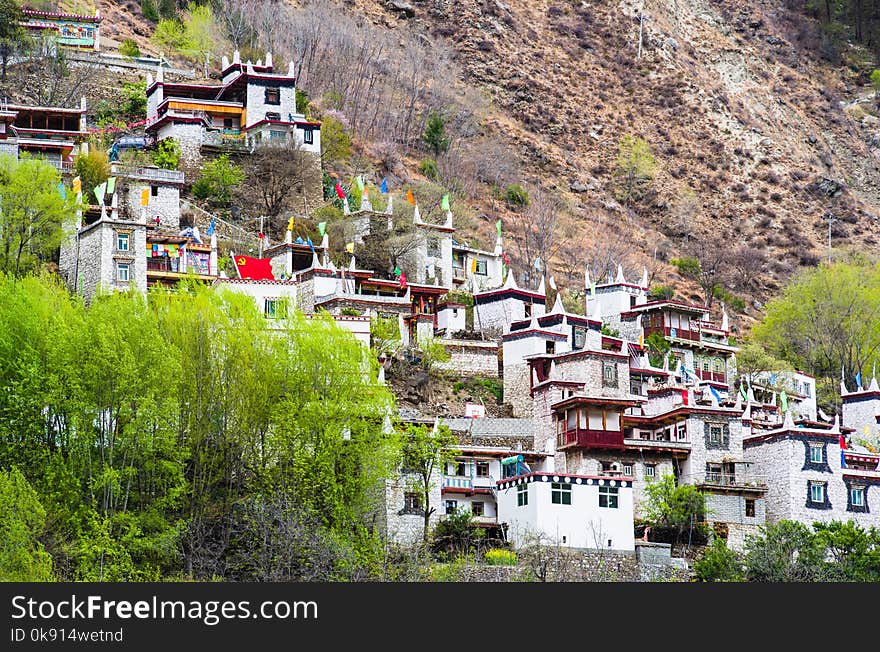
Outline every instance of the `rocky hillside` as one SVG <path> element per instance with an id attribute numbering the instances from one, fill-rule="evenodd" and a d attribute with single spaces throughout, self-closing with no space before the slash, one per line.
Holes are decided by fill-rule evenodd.
<path id="1" fill-rule="evenodd" d="M 560 0 L 415 0 L 378 3 L 365 0 L 347 0 L 342 7 L 390 30 L 428 35 L 451 48 L 462 93 L 478 91 L 488 100 L 479 118 L 479 133 L 462 147 L 464 151 L 493 140 L 499 161 L 517 161 L 520 179 L 566 200 L 559 233 L 586 240 L 585 255 L 599 268 L 603 243 L 625 237 L 634 244 L 611 254 L 635 272 L 647 263 L 657 282 L 671 281 L 684 287 L 686 298 L 698 298 L 698 286 L 681 281 L 667 261 L 685 251 L 732 251 L 738 247 L 767 252 L 767 260 L 745 261 L 730 289 L 747 300 L 743 322 L 756 315 L 761 305 L 799 265 L 815 265 L 827 252 L 827 212 L 834 213 L 833 240 L 836 247 L 872 250 L 878 234 L 880 126 L 873 94 L 865 83 L 872 66 L 847 55 L 833 66 L 820 57 L 815 25 L 782 0 L 669 0 L 576 2 Z M 651 190 L 642 201 L 624 208 L 615 198 L 614 177 L 619 139 L 629 133 L 648 141 L 658 164 Z M 117 41 L 134 34 L 142 43 L 150 25 L 138 17 L 138 3 L 101 2 L 97 3 L 113 25 L 106 32 Z M 486 218 L 474 227 L 488 239 L 496 215 L 511 216 L 488 192 L 471 194 L 472 207 Z M 569 264 L 561 285 L 576 287 L 581 276 Z M 418 177 L 418 154 L 407 160 L 412 178 Z M 644 7 L 640 42 L 639 7 Z"/>

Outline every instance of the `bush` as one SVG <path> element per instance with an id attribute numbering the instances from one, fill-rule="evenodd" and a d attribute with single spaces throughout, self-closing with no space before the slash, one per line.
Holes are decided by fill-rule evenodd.
<path id="1" fill-rule="evenodd" d="M 158 22 L 160 16 L 157 7 L 153 0 L 140 0 L 140 5 L 144 18 L 153 22 Z"/>
<path id="2" fill-rule="evenodd" d="M 670 300 L 674 297 L 675 293 L 674 287 L 665 285 L 657 285 L 650 288 L 648 295 L 649 300 Z"/>
<path id="3" fill-rule="evenodd" d="M 517 557 L 515 552 L 503 549 L 491 549 L 486 552 L 484 557 L 486 564 L 494 566 L 515 566 L 517 562 Z"/>
<path id="4" fill-rule="evenodd" d="M 432 180 L 437 180 L 439 172 L 436 161 L 432 159 L 423 159 L 420 164 L 420 172 L 426 177 Z"/>
<path id="5" fill-rule="evenodd" d="M 193 185 L 192 189 L 194 196 L 200 199 L 208 199 L 212 205 L 226 207 L 230 203 L 233 190 L 245 180 L 245 173 L 239 166 L 231 162 L 228 154 L 224 154 L 205 164 L 199 178 Z"/>
<path id="6" fill-rule="evenodd" d="M 171 170 L 177 170 L 179 166 L 181 151 L 178 141 L 173 138 L 165 138 L 159 142 L 153 156 L 153 163 L 159 168 Z"/>
<path id="7" fill-rule="evenodd" d="M 119 48 L 119 52 L 122 56 L 135 58 L 140 56 L 140 51 L 136 42 L 132 39 L 128 38 L 123 41 Z"/>
<path id="8" fill-rule="evenodd" d="M 90 203 L 95 203 L 96 199 L 94 193 L 94 188 L 108 179 L 111 173 L 108 157 L 106 153 L 98 149 L 90 149 L 89 153 L 77 157 L 75 165 L 75 169 L 76 175 L 80 177 L 83 190 L 83 201 Z"/>
<path id="9" fill-rule="evenodd" d="M 513 184 L 506 187 L 505 190 L 504 197 L 507 204 L 513 208 L 522 208 L 528 206 L 530 201 L 528 192 L 519 184 Z"/>
<path id="10" fill-rule="evenodd" d="M 743 563 L 740 555 L 734 551 L 727 548 L 726 544 L 720 537 L 716 537 L 711 546 L 707 548 L 702 559 L 697 560 L 694 564 L 695 577 L 702 582 L 718 581 L 741 581 L 743 577 Z"/>
<path id="11" fill-rule="evenodd" d="M 435 156 L 447 150 L 449 146 L 449 139 L 445 134 L 445 120 L 438 112 L 432 112 L 428 118 L 425 131 L 423 137 L 424 141 Z"/>

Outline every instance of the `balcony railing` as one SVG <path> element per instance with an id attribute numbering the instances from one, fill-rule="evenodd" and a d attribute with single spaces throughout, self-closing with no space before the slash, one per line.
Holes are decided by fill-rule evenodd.
<path id="1" fill-rule="evenodd" d="M 736 474 L 721 472 L 706 472 L 702 484 L 719 486 L 738 487 L 765 487 L 766 485 L 762 478 L 748 474 Z"/>
<path id="2" fill-rule="evenodd" d="M 693 330 L 687 330 L 678 328 L 668 327 L 648 326 L 644 328 L 645 339 L 655 332 L 665 337 L 670 337 L 684 340 L 697 341 L 701 341 L 701 335 L 699 331 Z"/>
<path id="3" fill-rule="evenodd" d="M 72 172 L 74 168 L 74 163 L 70 161 L 65 161 L 54 159 L 42 159 L 47 163 L 51 165 L 60 171 L 64 173 L 68 172 Z"/>
<path id="4" fill-rule="evenodd" d="M 168 170 L 159 168 L 145 167 L 134 167 L 117 165 L 113 165 L 113 173 L 124 177 L 145 179 L 153 181 L 180 183 L 184 183 L 184 173 L 176 170 Z"/>
<path id="5" fill-rule="evenodd" d="M 454 488 L 472 490 L 474 486 L 473 479 L 467 476 L 443 476 L 442 488 Z"/>
<path id="6" fill-rule="evenodd" d="M 253 148 L 246 137 L 242 134 L 235 135 L 222 133 L 217 131 L 207 131 L 203 134 L 202 145 L 204 146 L 233 151 L 252 152 Z"/>
<path id="7" fill-rule="evenodd" d="M 625 448 L 623 433 L 622 431 L 610 431 L 583 429 L 571 429 L 557 435 L 557 443 L 559 447 L 568 447 L 610 449 L 621 449 Z"/>
<path id="8" fill-rule="evenodd" d="M 453 268 L 453 279 L 457 281 L 462 281 L 466 280 L 466 273 L 464 269 L 460 268 Z"/>
<path id="9" fill-rule="evenodd" d="M 701 370 L 696 370 L 696 374 L 700 379 L 705 380 L 717 382 L 726 383 L 726 373 L 720 372 L 716 372 Z"/>
<path id="10" fill-rule="evenodd" d="M 684 440 L 658 440 L 635 438 L 625 438 L 624 441 L 627 446 L 649 448 L 661 448 L 665 449 L 672 448 L 684 450 L 690 450 L 691 446 L 691 442 Z"/>

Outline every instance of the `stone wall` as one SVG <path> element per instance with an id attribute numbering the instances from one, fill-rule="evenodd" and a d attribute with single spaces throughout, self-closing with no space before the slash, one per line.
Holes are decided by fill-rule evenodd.
<path id="1" fill-rule="evenodd" d="M 154 184 L 141 180 L 130 180 L 124 179 L 122 183 L 122 189 L 120 193 L 120 217 L 134 221 L 142 221 L 142 214 L 146 216 L 146 224 L 155 225 L 155 217 L 160 216 L 160 229 L 171 230 L 178 230 L 180 226 L 180 195 L 179 188 L 175 185 L 166 185 Z M 141 192 L 146 188 L 150 193 L 148 207 L 141 206 Z M 157 195 L 152 194 L 152 187 L 156 187 Z M 207 243 L 207 237 L 202 240 Z"/>
<path id="2" fill-rule="evenodd" d="M 842 412 L 842 425 L 856 429 L 856 435 L 861 436 L 866 425 L 873 431 L 877 425 L 876 415 L 880 414 L 880 392 L 864 392 L 863 395 L 850 394 L 843 397 Z"/>
<path id="3" fill-rule="evenodd" d="M 504 365 L 503 370 L 503 402 L 512 406 L 514 417 L 531 417 L 533 413 L 533 403 L 530 393 L 530 369 L 529 364 Z"/>
<path id="4" fill-rule="evenodd" d="M 383 520 L 386 529 L 385 534 L 387 538 L 403 545 L 411 545 L 422 540 L 424 529 L 424 517 L 422 511 L 415 511 L 409 512 L 405 510 L 405 493 L 409 491 L 418 491 L 415 487 L 418 481 L 417 476 L 410 474 L 401 474 L 392 480 L 386 481 L 385 492 L 385 515 Z M 435 478 L 431 484 L 430 499 L 430 505 L 434 510 L 429 521 L 429 528 L 433 528 L 439 520 L 439 516 L 444 513 L 439 478 Z"/>
<path id="5" fill-rule="evenodd" d="M 438 340 L 450 355 L 450 362 L 438 363 L 436 368 L 454 372 L 462 376 L 498 376 L 498 344 L 494 342 L 482 342 L 446 339 Z"/>

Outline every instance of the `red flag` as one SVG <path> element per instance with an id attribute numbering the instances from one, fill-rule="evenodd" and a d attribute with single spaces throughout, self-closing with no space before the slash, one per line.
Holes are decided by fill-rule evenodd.
<path id="1" fill-rule="evenodd" d="M 839 442 L 841 450 L 846 450 L 848 449 L 844 436 L 841 434 L 839 438 Z"/>
<path id="2" fill-rule="evenodd" d="M 682 395 L 683 403 L 684 405 L 688 405 L 688 392 L 685 388 L 685 390 L 682 390 Z"/>
<path id="3" fill-rule="evenodd" d="M 346 195 L 341 186 L 341 182 L 337 182 L 335 186 L 335 191 L 338 197 L 338 198 L 342 199 L 346 198 Z"/>
<path id="4" fill-rule="evenodd" d="M 256 258 L 245 256 L 236 256 L 235 260 L 239 275 L 242 279 L 265 280 L 275 280 L 271 265 L 271 258 Z"/>
<path id="5" fill-rule="evenodd" d="M 398 278 L 401 287 L 404 288 L 407 286 L 407 282 L 405 273 L 401 273 L 399 279 Z"/>

